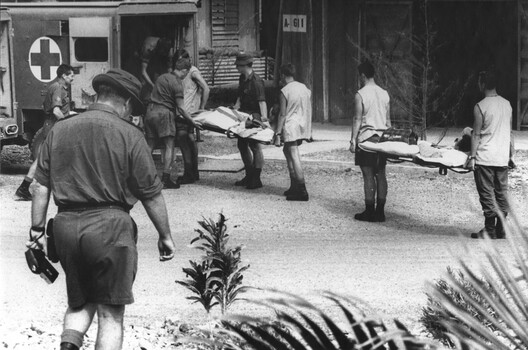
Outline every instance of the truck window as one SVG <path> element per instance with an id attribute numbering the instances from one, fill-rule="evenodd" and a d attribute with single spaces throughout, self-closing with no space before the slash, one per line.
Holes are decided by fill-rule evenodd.
<path id="1" fill-rule="evenodd" d="M 75 56 L 77 61 L 82 62 L 108 62 L 108 38 L 96 37 L 86 37 L 82 38 L 75 38 Z"/>

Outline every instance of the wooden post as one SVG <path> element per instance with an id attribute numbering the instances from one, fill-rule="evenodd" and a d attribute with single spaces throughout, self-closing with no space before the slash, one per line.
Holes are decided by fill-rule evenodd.
<path id="1" fill-rule="evenodd" d="M 321 49 L 322 55 L 322 73 L 323 111 L 323 122 L 329 122 L 329 102 L 328 71 L 328 57 L 329 53 L 328 46 L 327 18 L 328 14 L 328 0 L 322 0 L 321 7 L 322 5 L 321 11 L 322 21 L 321 19 L 322 29 L 321 33 L 322 37 Z"/>
<path id="2" fill-rule="evenodd" d="M 518 43 L 517 50 L 518 54 L 517 57 L 517 121 L 515 127 L 516 130 L 520 130 L 522 120 L 521 107 L 521 76 L 521 65 L 522 61 L 521 44 L 521 37 L 522 33 L 521 32 L 522 10 L 522 5 L 520 0 L 518 0 L 517 3 L 518 12 L 517 21 L 517 45 Z"/>

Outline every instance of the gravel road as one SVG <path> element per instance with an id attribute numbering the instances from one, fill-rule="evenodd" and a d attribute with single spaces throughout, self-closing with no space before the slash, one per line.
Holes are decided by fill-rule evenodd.
<path id="1" fill-rule="evenodd" d="M 159 263 L 156 245 L 156 233 L 140 203 L 133 209 L 132 214 L 139 227 L 139 270 L 134 288 L 136 303 L 127 308 L 125 323 L 126 328 L 125 349 L 180 349 L 163 324 L 172 323 L 180 330 L 208 323 L 208 318 L 198 304 L 191 304 L 185 299 L 190 293 L 173 281 L 185 278 L 181 269 L 200 254 L 188 246 L 201 217 L 215 217 L 220 211 L 226 215 L 232 244 L 244 245 L 243 262 L 251 265 L 245 276 L 245 283 L 251 287 L 274 288 L 315 299 L 318 291 L 326 290 L 360 297 L 385 316 L 398 318 L 414 331 L 420 332 L 419 316 L 421 307 L 425 305 L 425 283 L 441 277 L 448 265 L 455 266 L 451 252 L 462 255 L 464 244 L 477 245 L 468 235 L 482 227 L 480 206 L 472 175 L 449 172 L 447 176 L 439 175 L 437 171 L 419 167 L 390 165 L 388 169 L 389 194 L 386 223 L 364 223 L 353 220 L 353 214 L 363 210 L 362 177 L 353 163 L 306 161 L 305 166 L 310 202 L 287 202 L 281 194 L 289 184 L 285 164 L 281 161 L 270 161 L 263 170 L 263 189 L 251 191 L 232 186 L 241 174 L 202 172 L 199 183 L 183 186 L 178 190 L 163 190 L 170 213 L 170 223 L 177 246 L 177 255 L 171 262 Z M 16 148 L 3 154 L 0 181 L 0 249 L 0 347 L 11 349 L 45 349 L 57 347 L 63 313 L 66 306 L 64 275 L 59 267 L 61 275 L 52 286 L 28 271 L 23 252 L 30 220 L 31 202 L 16 201 L 13 195 L 27 169 L 27 162 L 11 162 L 12 158 L 21 159 L 26 155 Z M 526 186 L 528 178 L 528 156 L 521 152 L 517 157 L 518 168 L 512 172 L 510 179 L 513 206 L 523 227 L 528 226 Z M 241 301 L 230 310 L 234 313 L 262 314 L 262 311 Z M 87 344 L 93 344 L 95 326 L 88 333 Z M 501 250 L 507 248 L 507 241 L 496 241 Z M 253 291 L 247 296 L 259 298 L 261 292 Z M 49 217 L 57 210 L 51 204 Z M 329 314 L 338 311 L 328 306 Z"/>

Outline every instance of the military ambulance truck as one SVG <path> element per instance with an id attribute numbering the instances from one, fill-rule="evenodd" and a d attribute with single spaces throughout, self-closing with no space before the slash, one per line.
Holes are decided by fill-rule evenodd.
<path id="1" fill-rule="evenodd" d="M 61 63 L 70 64 L 74 69 L 75 76 L 71 89 L 72 110 L 80 112 L 95 100 L 95 93 L 91 86 L 93 77 L 112 68 L 122 68 L 139 77 L 141 64 L 139 54 L 142 44 L 147 37 L 169 38 L 173 49 L 186 48 L 193 58 L 197 59 L 196 16 L 196 1 L 173 0 L 169 1 L 99 2 L 60 2 L 4 3 L 6 9 L 2 9 L 2 66 L 4 86 L 2 93 L 2 112 L 11 117 L 17 120 L 2 117 L 2 144 L 29 144 L 37 131 L 42 126 L 45 117 L 41 107 L 48 85 L 56 78 L 56 70 Z M 4 56 L 13 58 L 11 67 L 7 64 L 12 61 L 4 60 Z M 4 76 L 11 74 L 11 81 Z M 6 124 L 4 120 L 11 120 L 11 124 Z"/>

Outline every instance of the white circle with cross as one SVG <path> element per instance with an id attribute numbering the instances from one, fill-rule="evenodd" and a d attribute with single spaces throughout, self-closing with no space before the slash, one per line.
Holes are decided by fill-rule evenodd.
<path id="1" fill-rule="evenodd" d="M 48 37 L 40 37 L 34 41 L 30 48 L 28 61 L 31 71 L 35 77 L 37 79 L 43 82 L 49 82 L 55 79 L 57 69 L 62 62 L 62 57 L 60 49 L 57 43 L 52 39 Z"/>

